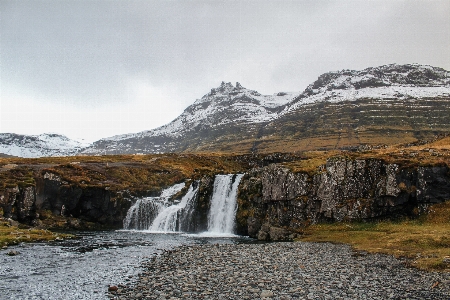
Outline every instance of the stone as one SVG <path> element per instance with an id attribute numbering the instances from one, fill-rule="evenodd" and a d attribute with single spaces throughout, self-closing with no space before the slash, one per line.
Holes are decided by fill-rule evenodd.
<path id="1" fill-rule="evenodd" d="M 20 254 L 20 252 L 13 250 L 10 251 L 6 254 L 9 256 L 15 256 L 19 254 Z"/>
<path id="2" fill-rule="evenodd" d="M 269 240 L 269 234 L 267 232 L 260 230 L 257 237 L 258 240 L 265 241 Z"/>
<path id="3" fill-rule="evenodd" d="M 272 291 L 268 290 L 263 290 L 260 295 L 261 298 L 266 298 L 275 296 L 274 295 L 274 293 Z"/>
<path id="4" fill-rule="evenodd" d="M 240 195 L 247 195 L 239 199 L 241 203 L 237 212 L 237 226 L 240 234 L 263 240 L 286 240 L 293 239 L 282 231 L 274 228 L 300 229 L 306 226 L 322 221 L 336 222 L 357 220 L 361 221 L 397 215 L 414 215 L 417 211 L 424 212 L 427 205 L 444 202 L 450 198 L 450 170 L 448 166 L 420 166 L 407 169 L 397 164 L 391 164 L 379 159 L 355 159 L 336 157 L 327 160 L 325 165 L 319 166 L 316 173 L 295 173 L 281 165 L 275 164 L 250 170 L 240 183 Z"/>
<path id="5" fill-rule="evenodd" d="M 118 287 L 116 286 L 109 286 L 108 288 L 108 292 L 116 292 L 118 289 Z"/>
<path id="6" fill-rule="evenodd" d="M 269 232 L 270 238 L 273 241 L 283 241 L 290 240 L 290 237 L 289 239 L 290 232 L 287 230 L 283 228 L 273 227 L 271 227 Z"/>

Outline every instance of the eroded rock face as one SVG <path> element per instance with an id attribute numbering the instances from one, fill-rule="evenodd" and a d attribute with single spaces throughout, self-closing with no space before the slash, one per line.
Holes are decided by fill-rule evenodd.
<path id="1" fill-rule="evenodd" d="M 244 234 L 264 240 L 286 240 L 290 233 L 308 224 L 324 221 L 363 220 L 378 219 L 409 215 L 413 215 L 413 211 L 423 211 L 428 205 L 441 202 L 450 199 L 450 179 L 448 167 L 420 167 L 412 169 L 402 169 L 399 165 L 386 163 L 382 160 L 370 159 L 361 159 L 355 160 L 344 158 L 331 158 L 316 174 L 294 173 L 282 166 L 276 165 L 255 169 L 247 174 L 241 182 L 238 202 L 239 206 L 237 216 L 239 233 Z"/>
<path id="2" fill-rule="evenodd" d="M 88 187 L 84 188 L 64 181 L 58 175 L 47 172 L 36 178 L 36 186 L 17 186 L 12 188 L 8 188 L 0 192 L 0 207 L 3 211 L 3 216 L 27 224 L 38 226 L 39 222 L 37 212 L 42 211 L 50 211 L 54 215 L 73 218 L 78 218 L 84 221 L 92 222 L 112 227 L 120 227 L 131 202 L 117 196 L 106 188 L 98 187 Z"/>

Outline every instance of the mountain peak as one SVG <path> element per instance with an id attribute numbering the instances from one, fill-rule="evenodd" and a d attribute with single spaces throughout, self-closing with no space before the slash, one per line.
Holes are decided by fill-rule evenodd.
<path id="1" fill-rule="evenodd" d="M 450 103 L 450 72 L 443 69 L 425 65 L 413 64 L 402 65 L 390 64 L 357 71 L 353 70 L 344 70 L 324 73 L 303 92 L 286 93 L 281 92 L 270 95 L 263 95 L 254 90 L 243 87 L 240 83 L 222 82 L 187 108 L 172 122 L 152 130 L 105 138 L 96 142 L 90 147 L 82 150 L 84 154 L 154 153 L 186 151 L 209 151 L 213 149 L 223 151 L 255 151 L 259 149 L 270 151 L 286 150 L 283 145 L 290 145 L 291 149 L 312 149 L 316 147 L 336 147 L 340 142 L 344 147 L 367 143 L 385 141 L 390 130 L 381 130 L 384 137 L 380 138 L 380 128 L 385 128 L 388 124 L 396 132 L 400 132 L 410 140 L 413 133 L 422 138 L 443 130 L 448 131 L 448 103 Z M 55 148 L 63 149 L 67 156 L 83 146 L 73 144 L 64 137 L 53 134 L 44 134 L 38 137 L 23 137 L 8 135 L 0 136 L 0 151 L 6 153 L 27 156 L 61 155 Z M 316 144 L 312 137 L 320 139 L 321 135 L 323 139 Z M 430 107 L 437 113 L 429 114 Z"/>
<path id="2" fill-rule="evenodd" d="M 222 81 L 219 87 L 211 89 L 211 93 L 209 93 L 213 95 L 218 93 L 221 94 L 225 94 L 229 93 L 235 89 L 231 82 L 226 82 Z"/>

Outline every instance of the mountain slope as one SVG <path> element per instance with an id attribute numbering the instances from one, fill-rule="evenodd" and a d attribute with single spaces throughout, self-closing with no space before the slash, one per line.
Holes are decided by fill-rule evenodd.
<path id="1" fill-rule="evenodd" d="M 256 124 L 265 123 L 277 118 L 287 103 L 298 97 L 301 93 L 280 93 L 268 96 L 262 95 L 255 91 L 244 88 L 237 82 L 235 87 L 230 83 L 222 82 L 218 88 L 214 88 L 207 94 L 186 109 L 178 118 L 166 125 L 153 130 L 132 134 L 116 136 L 95 142 L 91 148 L 86 149 L 83 153 L 87 154 L 104 153 L 146 153 L 165 152 L 196 151 L 195 147 L 215 142 L 221 143 L 221 139 L 231 135 L 238 135 L 240 139 L 253 139 L 257 130 Z"/>
<path id="2" fill-rule="evenodd" d="M 270 96 L 262 95 L 255 91 L 244 88 L 238 83 L 234 86 L 224 82 L 190 106 L 177 118 L 169 124 L 149 131 L 106 138 L 96 142 L 82 153 L 88 154 L 103 153 L 115 154 L 122 153 L 191 152 L 227 152 L 246 153 L 251 152 L 296 151 L 316 149 L 330 149 L 410 142 L 430 138 L 437 134 L 450 132 L 450 72 L 440 68 L 415 64 L 411 65 L 399 65 L 393 64 L 357 71 L 345 70 L 323 74 L 301 93 L 280 93 Z"/>
<path id="3" fill-rule="evenodd" d="M 259 151 L 284 151 L 284 149 L 298 150 L 351 148 L 364 145 L 372 145 L 405 143 L 429 139 L 436 135 L 450 132 L 450 72 L 436 67 L 417 65 L 397 65 L 393 64 L 359 71 L 345 70 L 323 74 L 297 98 L 287 105 L 279 118 L 264 125 L 261 131 L 262 138 L 256 141 Z"/>
<path id="4" fill-rule="evenodd" d="M 28 135 L 22 135 L 10 133 L 0 133 L 0 152 L 8 155 L 21 157 L 32 158 L 48 156 L 67 156 L 74 155 L 80 151 L 84 146 L 80 143 L 70 139 L 62 135 L 54 134 Z"/>

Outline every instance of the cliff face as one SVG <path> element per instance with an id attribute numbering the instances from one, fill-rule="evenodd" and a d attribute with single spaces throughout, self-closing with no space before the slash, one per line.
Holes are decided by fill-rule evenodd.
<path id="1" fill-rule="evenodd" d="M 0 207 L 3 211 L 3 215 L 8 218 L 12 217 L 17 220 L 21 222 L 28 223 L 32 221 L 36 216 L 35 196 L 34 198 L 35 191 L 33 186 L 26 186 L 22 187 L 16 186 L 17 187 L 8 188 L 0 192 Z"/>
<path id="2" fill-rule="evenodd" d="M 245 175 L 241 183 L 238 201 L 239 205 L 237 215 L 239 233 L 265 240 L 289 239 L 290 233 L 308 224 L 324 221 L 368 220 L 419 214 L 430 205 L 450 199 L 450 175 L 448 166 L 403 168 L 396 164 L 390 164 L 374 159 L 353 160 L 344 158 L 332 158 L 314 174 L 294 173 L 282 166 L 276 165 L 255 169 Z"/>
<path id="3" fill-rule="evenodd" d="M 131 202 L 125 199 L 119 194 L 109 191 L 108 188 L 93 187 L 81 188 L 76 185 L 70 184 L 57 175 L 46 171 L 42 176 L 35 178 L 36 182 L 34 186 L 8 188 L 0 193 L 0 206 L 3 210 L 4 217 L 13 219 L 26 224 L 39 225 L 39 212 L 46 211 L 50 211 L 54 216 L 71 217 L 78 218 L 83 221 L 92 222 L 110 227 L 117 228 L 121 227 L 124 218 Z"/>

